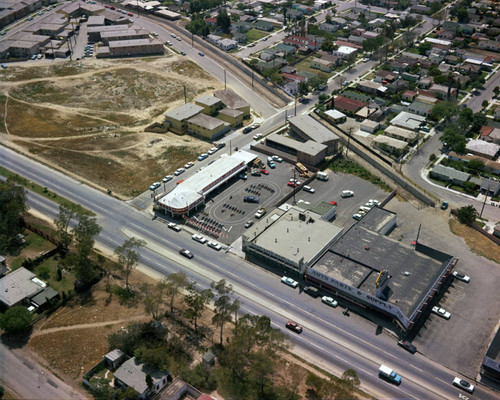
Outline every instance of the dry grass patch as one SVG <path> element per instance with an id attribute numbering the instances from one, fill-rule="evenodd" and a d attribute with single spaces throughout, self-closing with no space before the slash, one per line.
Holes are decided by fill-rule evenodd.
<path id="1" fill-rule="evenodd" d="M 76 137 L 64 139 L 44 140 L 37 143 L 64 150 L 74 151 L 95 152 L 114 151 L 128 148 L 138 146 L 141 142 L 140 138 L 141 134 L 133 133 L 106 133 L 90 136 L 92 137 Z"/>
<path id="2" fill-rule="evenodd" d="M 7 107 L 7 122 L 10 133 L 14 136 L 36 138 L 61 137 L 96 133 L 105 128 L 113 130 L 116 126 L 106 123 L 102 121 L 71 113 L 64 113 L 50 108 L 34 105 L 30 106 L 10 98 Z"/>
<path id="3" fill-rule="evenodd" d="M 178 60 L 171 63 L 170 66 L 171 71 L 175 72 L 175 73 L 184 77 L 200 79 L 209 81 L 213 81 L 213 77 L 206 72 L 200 67 L 196 64 L 191 61 L 187 60 Z"/>
<path id="4" fill-rule="evenodd" d="M 462 224 L 455 218 L 450 218 L 449 223 L 450 229 L 452 233 L 463 238 L 470 249 L 477 254 L 487 258 L 497 263 L 500 263 L 500 253 L 499 248 L 496 244 L 474 229 Z"/>

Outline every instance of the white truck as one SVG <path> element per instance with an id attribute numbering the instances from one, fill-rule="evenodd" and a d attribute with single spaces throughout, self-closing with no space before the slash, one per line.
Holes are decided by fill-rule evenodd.
<path id="1" fill-rule="evenodd" d="M 323 172 L 319 171 L 321 172 L 317 172 L 316 178 L 319 180 L 324 181 L 328 181 L 329 177 L 327 173 Z"/>
<path id="2" fill-rule="evenodd" d="M 401 384 L 401 376 L 387 366 L 383 365 L 382 364 L 379 368 L 379 377 L 380 377 L 387 380 L 392 383 L 399 385 Z"/>

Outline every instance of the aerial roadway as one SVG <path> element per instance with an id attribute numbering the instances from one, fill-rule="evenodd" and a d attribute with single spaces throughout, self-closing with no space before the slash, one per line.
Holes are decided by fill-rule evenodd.
<path id="1" fill-rule="evenodd" d="M 229 252 L 218 252 L 194 242 L 186 232 L 175 233 L 158 220 L 153 221 L 149 212 L 140 211 L 128 204 L 91 188 L 69 177 L 33 161 L 8 149 L 0 147 L 0 165 L 28 178 L 70 200 L 80 204 L 95 213 L 102 230 L 96 241 L 101 248 L 112 250 L 129 237 L 134 236 L 147 240 L 147 246 L 141 250 L 141 265 L 162 275 L 182 270 L 201 287 L 208 287 L 210 282 L 224 279 L 233 285 L 236 295 L 242 303 L 242 312 L 269 316 L 275 326 L 285 330 L 286 320 L 293 319 L 305 328 L 301 335 L 286 331 L 291 337 L 295 353 L 337 375 L 349 368 L 355 369 L 362 382 L 362 388 L 379 398 L 436 399 L 451 399 L 466 395 L 451 384 L 457 374 L 427 359 L 418 353 L 412 355 L 396 345 L 396 338 L 389 334 L 375 335 L 376 325 L 356 315 L 348 317 L 310 297 L 281 283 L 279 277 L 249 263 Z M 57 215 L 58 206 L 45 198 L 29 192 L 29 206 L 52 220 Z M 403 377 L 402 385 L 396 386 L 378 378 L 378 369 L 381 364 L 389 365 Z M 498 397 L 480 386 L 473 395 L 467 394 L 466 398 L 493 399 Z M 192 251 L 195 257 L 190 261 L 178 254 L 180 248 L 186 248 Z"/>

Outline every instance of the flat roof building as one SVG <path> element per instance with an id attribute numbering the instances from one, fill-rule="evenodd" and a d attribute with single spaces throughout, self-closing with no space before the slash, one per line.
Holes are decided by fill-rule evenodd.
<path id="1" fill-rule="evenodd" d="M 318 165 L 320 163 L 324 160 L 327 154 L 327 147 L 326 145 L 309 140 L 305 142 L 301 142 L 279 134 L 273 133 L 265 138 L 266 145 L 273 148 L 295 156 L 298 161 L 307 165 L 312 166 Z"/>
<path id="2" fill-rule="evenodd" d="M 222 136 L 230 130 L 230 126 L 228 123 L 216 118 L 201 113 L 192 117 L 187 121 L 188 125 L 188 133 L 206 138 L 206 139 L 213 140 L 218 138 Z"/>
<path id="3" fill-rule="evenodd" d="M 412 130 L 409 130 L 392 125 L 391 125 L 384 131 L 384 135 L 403 141 L 407 142 L 407 143 L 411 144 L 415 143 L 418 139 L 418 133 Z"/>
<path id="4" fill-rule="evenodd" d="M 382 135 L 377 135 L 371 142 L 378 147 L 391 153 L 395 153 L 399 155 L 408 147 L 408 143 L 394 138 Z"/>
<path id="5" fill-rule="evenodd" d="M 305 114 L 288 119 L 290 130 L 291 133 L 299 137 L 303 141 L 311 140 L 317 143 L 327 146 L 327 155 L 333 155 L 337 150 L 339 138 L 336 134 L 316 120 Z"/>
<path id="6" fill-rule="evenodd" d="M 307 266 L 311 265 L 337 238 L 344 228 L 321 219 L 321 216 L 311 211 L 284 204 L 264 217 L 256 224 L 254 229 L 243 234 L 243 240 L 242 249 L 250 259 L 259 264 L 271 265 L 285 271 L 299 274 L 303 274 Z"/>
<path id="7" fill-rule="evenodd" d="M 243 112 L 227 107 L 219 111 L 217 118 L 218 118 L 228 123 L 234 128 L 239 126 L 242 125 L 243 121 Z"/>
<path id="8" fill-rule="evenodd" d="M 223 108 L 224 106 L 223 102 L 218 98 L 213 96 L 208 95 L 204 95 L 194 100 L 196 104 L 204 108 L 203 113 L 209 115 L 214 116 L 217 112 L 219 110 Z"/>
<path id="9" fill-rule="evenodd" d="M 491 160 L 495 159 L 500 149 L 500 145 L 491 142 L 491 143 L 479 139 L 475 139 L 469 141 L 466 145 L 467 152 L 487 158 Z"/>
<path id="10" fill-rule="evenodd" d="M 165 122 L 169 127 L 172 132 L 179 134 L 185 134 L 188 129 L 188 120 L 198 114 L 202 112 L 204 108 L 198 105 L 191 103 L 187 103 L 170 111 L 164 114 L 165 118 Z"/>
<path id="11" fill-rule="evenodd" d="M 189 214 L 191 210 L 196 210 L 205 203 L 206 196 L 242 171 L 246 169 L 247 165 L 257 157 L 254 154 L 241 150 L 230 155 L 224 154 L 212 164 L 202 169 L 198 172 L 177 185 L 174 189 L 162 197 L 155 199 L 156 205 L 164 210 L 168 215 L 177 216 Z"/>
<path id="12" fill-rule="evenodd" d="M 163 43 L 156 39 L 148 39 L 144 39 L 122 40 L 118 40 L 109 42 L 108 46 L 110 55 L 114 57 L 133 56 L 143 55 L 160 54 L 164 53 Z"/>
<path id="13" fill-rule="evenodd" d="M 405 129 L 414 130 L 418 130 L 421 126 L 425 124 L 426 120 L 425 116 L 421 116 L 404 111 L 401 111 L 397 116 L 392 119 L 390 123 Z"/>
<path id="14" fill-rule="evenodd" d="M 250 104 L 241 97 L 235 93 L 232 89 L 228 88 L 224 90 L 214 91 L 213 96 L 221 100 L 226 106 L 243 112 L 245 118 L 250 117 Z"/>

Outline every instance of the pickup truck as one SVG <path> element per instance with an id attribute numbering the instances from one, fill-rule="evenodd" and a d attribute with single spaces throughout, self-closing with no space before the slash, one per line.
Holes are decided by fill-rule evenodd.
<path id="1" fill-rule="evenodd" d="M 401 376 L 387 366 L 383 365 L 382 364 L 379 368 L 379 377 L 380 377 L 388 381 L 397 385 L 401 385 Z"/>

